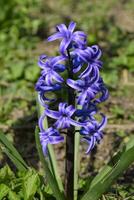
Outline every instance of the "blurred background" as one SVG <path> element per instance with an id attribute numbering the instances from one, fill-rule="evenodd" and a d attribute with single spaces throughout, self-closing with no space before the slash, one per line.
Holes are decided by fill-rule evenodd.
<path id="1" fill-rule="evenodd" d="M 34 85 L 39 76 L 40 70 L 37 64 L 38 56 L 43 53 L 50 55 L 56 55 L 59 43 L 57 41 L 50 44 L 46 43 L 46 38 L 51 34 L 55 32 L 55 25 L 61 23 L 68 23 L 72 20 L 77 23 L 77 29 L 83 30 L 88 36 L 88 45 L 99 44 L 103 52 L 102 59 L 104 63 L 103 69 L 101 73 L 110 91 L 110 97 L 108 101 L 102 105 L 102 111 L 106 113 L 108 117 L 108 125 L 105 131 L 106 133 L 103 141 L 88 158 L 84 153 L 84 146 L 80 147 L 82 163 L 81 164 L 80 177 L 85 178 L 90 174 L 95 174 L 98 170 L 103 165 L 109 160 L 111 155 L 119 148 L 122 141 L 127 142 L 129 138 L 134 132 L 134 77 L 134 2 L 131 0 L 60 0 L 0 0 L 0 91 L 0 130 L 7 135 L 8 139 L 12 141 L 27 162 L 37 168 L 40 168 L 37 152 L 35 147 L 34 130 L 37 120 L 37 112 Z M 127 193 L 134 191 L 134 180 L 131 174 L 134 169 L 132 165 L 125 174 L 118 181 L 108 194 L 111 199 L 110 194 L 114 195 L 116 190 L 118 197 L 124 198 Z M 64 150 L 62 151 L 65 145 L 61 144 L 56 148 L 59 165 L 63 169 Z M 0 168 L 7 162 L 13 167 L 9 160 L 0 153 Z M 83 183 L 80 178 L 80 188 Z"/>

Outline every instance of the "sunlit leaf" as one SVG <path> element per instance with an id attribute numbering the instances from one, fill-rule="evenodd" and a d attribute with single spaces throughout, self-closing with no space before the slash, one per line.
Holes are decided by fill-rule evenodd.
<path id="1" fill-rule="evenodd" d="M 45 173 L 45 174 L 47 178 L 48 183 L 53 192 L 53 194 L 57 200 L 65 200 L 64 196 L 63 192 L 62 194 L 59 188 L 56 180 L 51 172 L 49 168 L 48 163 L 44 155 L 43 156 L 42 148 L 40 142 L 39 135 L 39 131 L 37 127 L 36 126 L 35 134 L 36 144 L 39 156 L 43 166 Z"/>
<path id="2" fill-rule="evenodd" d="M 32 170 L 28 171 L 28 172 L 24 178 L 23 186 L 24 198 L 25 200 L 29 200 L 33 199 L 34 196 L 37 191 L 38 188 L 40 184 L 40 180 L 38 174 L 33 170 Z"/>
<path id="3" fill-rule="evenodd" d="M 13 200 L 19 200 L 22 199 L 18 196 L 20 195 L 18 195 L 14 192 L 13 191 L 9 191 L 8 195 L 8 199 Z"/>
<path id="4" fill-rule="evenodd" d="M 5 135 L 2 133 L 0 133 L 0 143 L 4 146 L 3 150 L 9 157 L 14 163 L 15 165 L 15 163 L 20 166 L 21 166 L 21 168 L 25 170 L 25 169 L 29 167 L 27 165 L 19 153 L 16 149 L 11 143 L 12 142 L 9 142 Z"/>
<path id="5" fill-rule="evenodd" d="M 134 162 L 134 137 L 132 137 L 129 141 L 119 153 L 113 157 L 112 161 L 107 164 L 93 180 L 89 186 L 89 188 L 88 190 L 81 199 L 82 200 L 98 200 L 101 195 L 108 190 L 108 189 L 111 185 L 118 177 L 121 174 L 128 168 L 128 166 Z"/>
<path id="6" fill-rule="evenodd" d="M 8 193 L 10 189 L 9 187 L 4 184 L 0 184 L 0 200 L 2 200 Z"/>
<path id="7" fill-rule="evenodd" d="M 12 172 L 8 165 L 5 165 L 4 167 L 0 169 L 0 183 L 9 183 L 9 181 L 14 179 L 15 177 L 14 173 Z"/>
<path id="8" fill-rule="evenodd" d="M 61 179 L 61 178 L 58 171 L 57 162 L 53 147 L 50 143 L 48 146 L 48 156 L 49 154 L 48 159 L 50 168 L 57 182 L 59 188 L 62 193 L 63 191 L 63 185 Z M 38 108 L 39 116 L 43 113 L 44 109 L 44 107 L 38 104 L 38 103 L 37 101 Z M 48 127 L 48 123 L 47 118 L 45 118 L 44 123 L 44 128 L 47 129 Z"/>

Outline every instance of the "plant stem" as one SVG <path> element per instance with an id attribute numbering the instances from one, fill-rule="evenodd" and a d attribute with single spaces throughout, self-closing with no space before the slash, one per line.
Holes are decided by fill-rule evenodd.
<path id="1" fill-rule="evenodd" d="M 74 145 L 75 129 L 72 125 L 67 131 L 66 144 L 66 155 L 65 172 L 65 189 L 67 200 L 73 200 L 74 188 Z M 75 106 L 75 95 L 74 90 L 70 87 L 68 87 L 68 105 L 72 105 Z M 69 61 L 68 74 L 68 78 L 73 79 L 73 70 L 72 63 L 69 50 L 67 50 Z"/>

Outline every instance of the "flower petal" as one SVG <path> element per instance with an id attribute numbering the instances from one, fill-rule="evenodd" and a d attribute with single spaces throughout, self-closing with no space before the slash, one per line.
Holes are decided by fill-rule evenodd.
<path id="1" fill-rule="evenodd" d="M 51 71 L 45 75 L 45 79 L 46 85 L 52 85 L 53 83 L 53 77 L 52 73 L 54 72 Z"/>
<path id="2" fill-rule="evenodd" d="M 44 54 L 40 55 L 40 56 L 38 60 L 38 66 L 43 69 L 44 69 L 45 65 L 45 60 L 47 57 L 47 55 Z"/>
<path id="3" fill-rule="evenodd" d="M 66 28 L 65 24 L 59 24 L 61 25 L 57 25 L 56 28 L 61 34 L 62 32 L 62 37 L 64 37 L 68 31 L 67 26 Z"/>
<path id="4" fill-rule="evenodd" d="M 54 126 L 58 129 L 60 129 L 64 127 L 65 119 L 66 118 L 61 116 L 55 123 Z"/>
<path id="5" fill-rule="evenodd" d="M 89 76 L 89 75 L 92 70 L 92 67 L 89 63 L 87 67 L 79 76 L 79 78 L 84 78 L 88 76 Z"/>
<path id="6" fill-rule="evenodd" d="M 45 111 L 44 113 L 39 119 L 38 124 L 41 132 L 44 132 L 45 130 L 43 124 L 44 120 L 46 116 Z"/>
<path id="7" fill-rule="evenodd" d="M 82 141 L 84 141 L 88 142 L 89 146 L 86 152 L 86 154 L 90 153 L 90 151 L 94 148 L 96 140 L 92 135 L 90 138 L 86 137 L 82 138 Z"/>
<path id="8" fill-rule="evenodd" d="M 52 73 L 53 77 L 53 79 L 57 81 L 58 83 L 62 83 L 64 80 L 58 73 L 53 71 Z"/>
<path id="9" fill-rule="evenodd" d="M 76 109 L 71 105 L 67 107 L 66 110 L 67 115 L 70 117 L 73 115 Z"/>
<path id="10" fill-rule="evenodd" d="M 60 115 L 65 114 L 65 109 L 67 105 L 67 103 L 59 103 L 59 112 L 62 114 Z"/>
<path id="11" fill-rule="evenodd" d="M 62 126 L 63 129 L 66 129 L 70 127 L 70 122 L 68 117 L 64 117 L 64 122 Z"/>
<path id="12" fill-rule="evenodd" d="M 64 61 L 66 58 L 62 56 L 57 56 L 51 59 L 51 65 L 54 66 L 58 64 L 60 62 Z"/>
<path id="13" fill-rule="evenodd" d="M 46 108 L 45 113 L 46 115 L 51 118 L 58 119 L 59 119 L 60 115 L 61 114 L 57 111 L 55 111 L 47 109 Z"/>
<path id="14" fill-rule="evenodd" d="M 87 91 L 83 91 L 85 92 L 80 93 L 79 97 L 78 95 L 77 103 L 83 106 L 87 97 Z"/>
<path id="15" fill-rule="evenodd" d="M 109 95 L 108 89 L 106 87 L 102 87 L 101 89 L 100 87 L 100 92 L 103 94 L 100 96 L 101 97 L 97 99 L 93 102 L 95 103 L 99 103 L 103 102 L 108 99 Z"/>
<path id="16" fill-rule="evenodd" d="M 73 68 L 73 73 L 76 73 L 81 70 L 82 66 L 83 65 L 79 65 L 77 68 Z"/>
<path id="17" fill-rule="evenodd" d="M 63 39 L 60 44 L 60 51 L 62 55 L 66 56 L 65 52 L 67 49 L 71 41 L 72 40 Z"/>
<path id="18" fill-rule="evenodd" d="M 47 38 L 47 41 L 51 42 L 52 41 L 62 38 L 62 34 L 58 32 L 59 33 L 55 33 Z"/>
<path id="19" fill-rule="evenodd" d="M 48 146 L 48 140 L 46 141 L 41 142 L 42 146 L 42 148 L 44 155 L 47 155 L 48 153 L 47 144 Z"/>
<path id="20" fill-rule="evenodd" d="M 91 47 L 93 50 L 93 55 L 95 59 L 99 59 L 101 57 L 102 53 L 98 46 L 99 45 L 94 45 Z"/>
<path id="21" fill-rule="evenodd" d="M 103 136 L 102 132 L 96 132 L 95 134 L 94 132 L 94 137 L 95 137 L 97 142 L 101 142 L 100 141 L 103 137 Z"/>
<path id="22" fill-rule="evenodd" d="M 81 90 L 81 87 L 77 84 L 78 82 L 71 79 L 67 79 L 67 82 L 66 80 L 67 85 L 68 85 L 74 89 L 79 90 Z"/>
<path id="23" fill-rule="evenodd" d="M 46 101 L 51 102 L 55 101 L 57 99 L 52 99 L 46 98 L 44 93 L 40 92 L 38 94 L 38 100 L 40 104 L 44 107 L 47 107 L 47 104 L 45 103 Z"/>
<path id="24" fill-rule="evenodd" d="M 75 31 L 73 35 L 76 36 L 82 37 L 85 38 L 87 37 L 85 33 L 82 31 Z"/>
<path id="25" fill-rule="evenodd" d="M 68 29 L 72 34 L 76 26 L 76 23 L 72 21 L 72 23 L 71 21 L 68 27 Z"/>
<path id="26" fill-rule="evenodd" d="M 79 127 L 86 125 L 86 123 L 78 122 L 70 118 L 69 119 L 70 124 L 77 127 L 77 126 L 81 126 Z"/>
<path id="27" fill-rule="evenodd" d="M 62 64 L 57 64 L 54 66 L 54 70 L 58 72 L 63 72 L 66 68 L 66 66 Z"/>
<path id="28" fill-rule="evenodd" d="M 64 137 L 59 135 L 60 136 L 50 136 L 49 139 L 49 143 L 52 144 L 58 144 L 59 142 L 63 142 L 64 141 Z"/>
<path id="29" fill-rule="evenodd" d="M 101 112 L 102 120 L 100 124 L 99 123 L 98 129 L 99 131 L 103 130 L 104 126 L 105 127 L 107 123 L 107 117 L 103 114 Z"/>

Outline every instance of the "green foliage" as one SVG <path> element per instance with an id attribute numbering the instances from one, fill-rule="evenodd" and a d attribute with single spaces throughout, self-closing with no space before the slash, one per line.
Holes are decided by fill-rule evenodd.
<path id="1" fill-rule="evenodd" d="M 4 168 L 3 167 L 0 171 L 0 184 L 4 183 L 7 184 L 9 183 L 9 181 L 14 179 L 15 177 L 14 173 L 12 172 L 8 165 L 5 165 Z"/>
<path id="2" fill-rule="evenodd" d="M 25 162 L 21 156 L 15 148 L 7 139 L 4 134 L 0 133 L 0 141 L 2 145 L 2 149 L 13 162 L 20 172 L 22 171 L 22 172 L 26 172 L 28 168 L 27 164 Z M 24 199 L 27 200 L 32 200 L 37 190 L 40 185 L 40 180 L 38 175 L 36 171 L 32 170 L 32 172 L 29 168 L 29 170 L 25 175 L 23 180 L 22 183 L 22 191 L 24 195 Z M 53 192 L 53 193 L 57 200 L 64 199 L 64 195 L 60 193 L 59 187 L 57 183 L 57 179 L 54 177 L 49 168 L 49 165 L 42 152 L 42 150 L 39 139 L 38 133 L 38 129 L 36 129 L 36 138 L 37 148 L 47 177 L 49 183 Z M 6 183 L 6 181 L 10 182 L 9 181 L 11 177 L 14 178 L 14 175 L 8 166 L 7 168 L 7 166 L 1 170 L 0 173 L 0 183 Z M 16 195 L 16 194 L 12 192 L 9 193 L 11 199 L 12 198 L 18 198 L 14 196 Z M 6 191 L 4 193 L 6 196 L 8 191 L 7 188 L 8 187 L 3 186 L 2 190 Z M 11 178 L 11 182 L 13 181 Z M 52 153 L 51 151 L 51 153 L 50 156 Z"/>
<path id="3" fill-rule="evenodd" d="M 8 194 L 9 190 L 9 188 L 4 184 L 0 184 L 0 198 L 1 200 Z"/>
<path id="4" fill-rule="evenodd" d="M 0 22 L 2 31 L 0 35 L 0 38 L 1 42 L 5 42 L 7 39 L 8 41 L 11 39 L 15 41 L 19 39 L 21 37 L 26 35 L 30 33 L 35 34 L 37 31 L 38 27 L 40 23 L 39 19 L 36 19 L 32 13 L 37 11 L 36 7 L 39 2 L 38 0 L 26 0 L 22 1 L 14 0 L 5 0 L 7 1 L 1 0 L 0 3 L 1 10 L 0 17 Z M 14 44 L 12 43 L 12 45 L 16 45 Z M 9 28 L 10 26 L 10 30 Z"/>
<path id="5" fill-rule="evenodd" d="M 0 200 L 2 200 L 5 198 L 11 200 L 31 200 L 35 199 L 40 200 L 54 200 L 53 196 L 48 192 L 47 186 L 45 186 L 44 181 L 42 176 L 37 173 L 34 169 L 30 168 L 27 171 L 23 172 L 19 172 L 15 174 L 12 172 L 8 165 L 7 165 L 1 169 L 0 170 Z"/>
<path id="6" fill-rule="evenodd" d="M 37 59 L 38 55 L 33 55 L 31 52 L 35 47 L 38 41 L 40 40 L 37 34 L 41 26 L 43 27 L 45 23 L 41 19 L 38 14 L 41 7 L 41 0 L 26 0 L 22 1 L 14 0 L 1 0 L 0 3 L 0 45 L 0 69 L 2 72 L 0 75 L 0 91 L 2 96 L 11 95 L 13 94 L 12 87 L 16 88 L 15 95 L 8 99 L 6 104 L 2 102 L 0 118 L 1 117 L 3 123 L 7 122 L 8 114 L 12 111 L 14 107 L 14 103 L 12 100 L 15 96 L 18 98 L 17 94 L 21 89 L 21 95 L 23 89 L 25 98 L 29 97 L 30 95 L 32 99 L 33 88 L 35 88 L 29 84 L 34 82 L 38 79 L 39 69 L 37 66 Z M 23 85 L 21 83 L 23 79 Z M 19 109 L 19 104 L 18 107 Z M 11 119 L 10 122 L 11 124 Z"/>
<path id="7" fill-rule="evenodd" d="M 38 175 L 37 172 L 30 170 L 26 175 L 24 178 L 22 186 L 22 188 L 24 195 L 24 199 L 28 200 L 33 199 L 34 196 L 37 190 L 40 185 L 40 180 Z"/>
<path id="8" fill-rule="evenodd" d="M 123 118 L 123 117 L 125 113 L 124 109 L 120 107 L 117 105 L 114 106 L 110 108 L 112 109 L 110 109 L 113 114 L 114 114 L 116 118 Z"/>
<path id="9" fill-rule="evenodd" d="M 117 179 L 120 174 L 124 172 L 128 167 L 128 166 L 134 162 L 134 137 L 131 137 L 129 141 L 119 153 L 113 157 L 113 159 L 105 166 L 103 168 L 98 175 L 94 178 L 89 186 L 89 188 L 85 193 L 81 200 L 89 200 L 91 199 L 98 200 L 99 196 L 100 198 L 102 194 L 106 192 L 113 182 L 114 181 Z"/>
<path id="10" fill-rule="evenodd" d="M 0 188 L 2 192 L 0 194 L 1 199 L 7 196 L 8 196 L 9 199 L 18 199 L 22 198 L 25 200 L 32 200 L 36 193 L 39 192 L 39 195 L 43 197 L 44 196 L 42 193 L 41 188 L 41 181 L 39 176 L 35 170 L 29 168 L 21 156 L 15 148 L 7 139 L 4 134 L 0 133 L 0 142 L 2 145 L 2 149 L 13 162 L 18 169 L 19 171 L 19 176 L 23 176 L 20 183 L 17 181 L 20 179 L 16 179 L 14 174 L 11 170 L 7 165 L 3 168 L 0 171 Z M 38 129 L 36 129 L 36 139 L 38 151 L 44 168 L 45 170 L 46 176 L 53 192 L 53 193 L 57 200 L 64 199 L 64 195 L 60 192 L 57 182 L 50 170 L 49 165 L 43 154 L 38 135 Z M 18 188 L 21 184 L 21 189 L 19 190 L 19 194 L 15 191 L 13 190 L 17 188 L 18 192 Z M 49 152 L 51 153 L 50 156 L 53 152 Z M 11 187 L 12 189 L 9 188 Z"/>
<path id="11" fill-rule="evenodd" d="M 119 49 L 118 52 L 117 56 L 113 57 L 111 64 L 110 62 L 110 67 L 113 68 L 117 67 L 119 69 L 125 68 L 132 72 L 134 72 L 134 43 L 133 41 L 130 43 L 123 44 L 125 45 Z"/>
<path id="12" fill-rule="evenodd" d="M 29 81 L 34 82 L 37 80 L 40 70 L 37 66 L 38 65 L 33 65 L 32 67 L 32 65 L 28 67 L 26 71 L 25 69 L 25 79 Z"/>
<path id="13" fill-rule="evenodd" d="M 44 23 L 39 17 L 38 14 L 40 7 L 40 0 L 26 0 L 22 1 L 14 0 L 1 0 L 0 3 L 0 9 L 1 7 L 0 16 L 0 64 L 1 62 L 0 68 L 2 72 L 0 76 L 1 82 L 5 83 L 12 82 L 16 85 L 15 81 L 27 79 L 24 84 L 25 90 L 29 89 L 29 94 L 31 89 L 28 85 L 27 87 L 29 81 L 33 83 L 37 78 L 40 70 L 36 66 L 37 60 L 37 56 L 34 60 L 32 57 L 31 51 L 35 46 L 39 38 L 37 37 L 37 33 L 42 23 L 42 27 Z M 8 110 L 2 114 L 7 116 Z M 8 89 L 4 87 L 4 94 Z M 12 110 L 12 106 L 10 102 L 11 107 L 10 111 Z M 10 90 L 10 94 L 13 92 Z"/>
<path id="14" fill-rule="evenodd" d="M 112 70 L 112 72 L 109 70 L 105 72 L 102 72 L 102 76 L 105 81 L 106 84 L 109 85 L 110 88 L 116 88 L 118 84 L 119 79 L 118 75 L 118 71 L 116 70 Z"/>
<path id="15" fill-rule="evenodd" d="M 19 153 L 13 145 L 11 144 L 3 133 L 0 133 L 0 142 L 3 146 L 3 149 L 2 149 L 12 161 L 20 171 L 21 169 L 22 171 L 27 169 L 28 166 L 27 165 Z"/>

